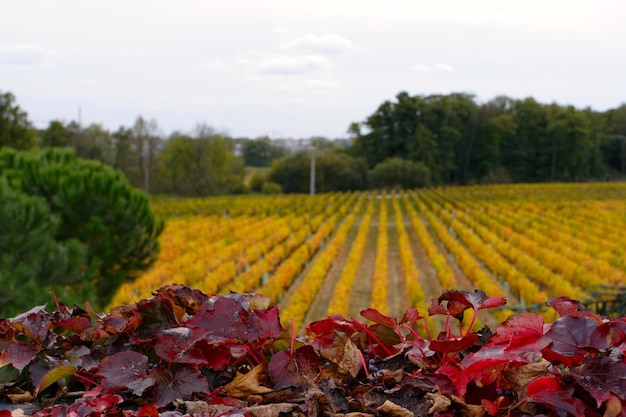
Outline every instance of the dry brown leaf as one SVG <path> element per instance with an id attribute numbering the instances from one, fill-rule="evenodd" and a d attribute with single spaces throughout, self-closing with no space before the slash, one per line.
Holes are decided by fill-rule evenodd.
<path id="1" fill-rule="evenodd" d="M 209 404 L 204 401 L 181 401 L 180 404 L 184 405 L 186 410 L 187 414 L 192 415 L 199 415 L 203 413 L 209 413 Z"/>
<path id="2" fill-rule="evenodd" d="M 514 369 L 503 372 L 505 377 L 510 384 L 513 390 L 517 392 L 518 398 L 522 399 L 527 396 L 526 387 L 533 381 L 544 374 L 547 368 L 551 364 L 546 360 L 540 362 L 528 364 Z"/>
<path id="3" fill-rule="evenodd" d="M 447 397 L 443 395 L 435 393 L 426 393 L 424 397 L 433 401 L 433 405 L 428 411 L 429 414 L 433 414 L 436 412 L 445 412 L 450 408 L 451 404 L 451 400 Z"/>
<path id="4" fill-rule="evenodd" d="M 452 395 L 452 400 L 455 404 L 461 413 L 462 417 L 485 417 L 486 413 L 482 405 L 475 405 L 467 404 L 460 398 Z"/>
<path id="5" fill-rule="evenodd" d="M 411 411 L 399 405 L 394 403 L 387 399 L 381 406 L 376 410 L 384 415 L 395 417 L 414 417 L 414 413 Z"/>
<path id="6" fill-rule="evenodd" d="M 265 376 L 263 366 L 258 365 L 246 374 L 243 374 L 238 372 L 234 379 L 224 387 L 223 392 L 230 396 L 240 399 L 244 399 L 251 395 L 268 393 L 274 391 L 266 386 L 261 385 L 261 379 Z"/>
<path id="7" fill-rule="evenodd" d="M 247 407 L 243 410 L 254 417 L 278 417 L 281 413 L 290 414 L 293 412 L 296 405 L 287 403 L 279 403 L 275 404 L 261 405 Z"/>
<path id="8" fill-rule="evenodd" d="M 360 370 L 362 365 L 359 356 L 360 352 L 345 332 L 339 332 L 335 337 L 335 343 L 334 347 L 321 349 L 320 355 L 336 365 L 340 372 L 349 374 L 353 377 L 356 377 Z"/>
<path id="9" fill-rule="evenodd" d="M 620 400 L 615 394 L 611 394 L 609 398 L 606 402 L 606 410 L 603 417 L 616 417 L 620 415 L 622 411 L 622 405 Z"/>
<path id="10" fill-rule="evenodd" d="M 7 396 L 10 400 L 11 402 L 15 404 L 19 404 L 31 402 L 34 399 L 33 394 L 27 391 L 22 393 L 16 394 L 7 394 Z"/>

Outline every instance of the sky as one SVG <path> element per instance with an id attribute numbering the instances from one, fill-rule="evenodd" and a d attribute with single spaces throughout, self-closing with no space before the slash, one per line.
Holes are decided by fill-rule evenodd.
<path id="1" fill-rule="evenodd" d="M 541 103 L 555 103 L 603 111 L 626 103 L 626 2 L 622 0 L 331 0 L 106 0 L 0 0 L 0 92 L 10 91 L 36 127 L 45 128 L 51 120 L 71 121 L 80 119 L 83 126 L 96 122 L 113 131 L 122 126 L 131 127 L 138 116 L 155 120 L 163 134 L 190 132 L 201 123 L 234 137 L 306 138 L 320 135 L 331 139 L 346 137 L 350 123 L 363 121 L 383 103 L 404 90 L 413 96 L 459 92 L 473 94 L 479 104 L 503 94 L 514 99 L 533 97 Z"/>

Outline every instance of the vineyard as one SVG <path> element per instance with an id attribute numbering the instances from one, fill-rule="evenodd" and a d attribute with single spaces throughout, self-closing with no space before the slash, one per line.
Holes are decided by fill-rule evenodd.
<path id="1" fill-rule="evenodd" d="M 334 313 L 356 318 L 361 310 L 371 307 L 385 314 L 398 317 L 410 306 L 425 314 L 431 301 L 445 289 L 482 290 L 489 295 L 508 297 L 507 307 L 480 314 L 473 326 L 498 323 L 517 310 L 534 310 L 553 320 L 553 312 L 544 306 L 553 297 L 566 296 L 589 303 L 604 287 L 626 285 L 626 184 L 619 183 L 451 187 L 423 190 L 321 194 L 313 197 L 304 195 L 223 197 L 202 199 L 159 199 L 153 203 L 154 210 L 168 221 L 160 240 L 162 253 L 154 267 L 133 283 L 122 287 L 113 299 L 112 306 L 136 302 L 164 285 L 175 283 L 199 289 L 205 293 L 258 292 L 278 304 L 284 327 L 294 325 L 296 329 Z M 428 328 L 437 324 L 428 321 Z"/>

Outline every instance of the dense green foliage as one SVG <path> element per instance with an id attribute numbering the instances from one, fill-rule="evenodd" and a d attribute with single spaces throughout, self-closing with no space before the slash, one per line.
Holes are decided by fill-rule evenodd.
<path id="1" fill-rule="evenodd" d="M 571 106 L 543 105 L 531 98 L 521 100 L 499 97 L 479 106 L 471 95 L 463 94 L 412 96 L 403 92 L 397 95 L 395 102 L 386 101 L 362 123 L 353 123 L 349 129 L 354 137 L 353 154 L 367 159 L 370 169 L 389 157 L 400 157 L 425 164 L 430 170 L 433 183 L 438 184 L 484 182 L 507 179 L 514 182 L 575 181 L 626 176 L 626 105 L 601 113 L 590 109 L 578 110 Z"/>
<path id="2" fill-rule="evenodd" d="M 345 154 L 329 151 L 317 151 L 315 158 L 315 186 L 316 192 L 326 192 L 364 189 L 366 186 L 367 166 L 362 160 L 353 158 Z M 278 160 L 273 163 L 269 176 L 270 181 L 280 184 L 285 193 L 309 193 L 310 185 L 311 156 L 309 151 L 301 151 Z"/>
<path id="3" fill-rule="evenodd" d="M 28 149 L 34 146 L 35 142 L 35 136 L 26 112 L 21 109 L 16 103 L 15 97 L 9 92 L 3 92 L 0 89 L 0 147 L 9 146 L 18 149 Z"/>
<path id="4" fill-rule="evenodd" d="M 57 241 L 56 237 L 60 224 L 60 217 L 52 214 L 44 198 L 27 195 L 9 186 L 7 179 L 0 176 L 0 280 L 3 290 L 0 294 L 0 317 L 8 317 L 36 305 L 51 301 L 50 295 L 44 290 L 54 289 L 58 293 L 63 293 L 63 289 L 58 285 L 68 283 L 76 284 L 86 277 L 84 271 L 80 268 L 86 253 L 86 246 L 76 239 L 69 239 L 65 241 Z M 76 296 L 70 298 L 75 301 L 79 301 Z"/>
<path id="5" fill-rule="evenodd" d="M 246 139 L 242 141 L 242 156 L 246 166 L 257 167 L 269 167 L 273 161 L 286 155 L 286 149 L 275 145 L 268 137 L 262 137 L 254 140 Z"/>
<path id="6" fill-rule="evenodd" d="M 382 162 L 369 172 L 369 181 L 370 187 L 375 189 L 390 188 L 394 188 L 411 189 L 424 187 L 430 185 L 430 172 L 427 166 L 422 162 L 414 162 L 397 157 L 393 157 Z"/>
<path id="7" fill-rule="evenodd" d="M 0 252 L 10 254 L 5 265 L 6 279 L 13 280 L 13 287 L 18 289 L 20 276 L 29 274 L 20 271 L 32 271 L 31 279 L 43 288 L 54 286 L 69 286 L 74 293 L 92 295 L 94 304 L 104 306 L 123 282 L 131 280 L 153 263 L 158 251 L 157 238 L 162 229 L 162 223 L 153 216 L 147 195 L 132 187 L 120 172 L 99 162 L 77 158 L 73 149 L 49 148 L 35 151 L 19 152 L 5 147 L 0 153 L 0 175 L 5 184 L 2 196 L 3 216 L 16 216 L 22 205 L 25 217 L 8 230 Z M 23 230 L 33 230 L 25 235 Z M 59 258 L 52 259 L 58 252 Z"/>
<path id="8" fill-rule="evenodd" d="M 176 136 L 169 139 L 164 146 L 160 158 L 163 167 L 161 171 L 162 190 L 167 193 L 183 196 L 206 196 L 231 193 L 236 192 L 241 189 L 244 175 L 244 167 L 240 160 L 234 157 L 228 140 L 222 136 L 211 133 L 194 138 L 187 136 Z"/>

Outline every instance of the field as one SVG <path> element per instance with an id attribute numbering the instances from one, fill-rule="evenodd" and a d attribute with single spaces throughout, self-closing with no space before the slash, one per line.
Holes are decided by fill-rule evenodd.
<path id="1" fill-rule="evenodd" d="M 161 239 L 161 253 L 157 264 L 134 283 L 121 287 L 111 306 L 134 302 L 146 297 L 163 285 L 175 283 L 197 288 L 206 293 L 259 292 L 279 305 L 284 326 L 293 322 L 296 328 L 334 313 L 356 318 L 362 309 L 371 307 L 397 318 L 411 305 L 425 315 L 431 300 L 445 289 L 482 290 L 488 294 L 506 296 L 509 302 L 506 309 L 480 317 L 476 324 L 493 324 L 520 308 L 542 311 L 547 300 L 563 295 L 589 303 L 601 285 L 626 285 L 626 183 L 597 183 L 450 187 L 402 192 L 367 192 L 303 195 L 222 197 L 202 199 L 161 199 L 154 202 L 154 210 L 168 221 Z"/>

